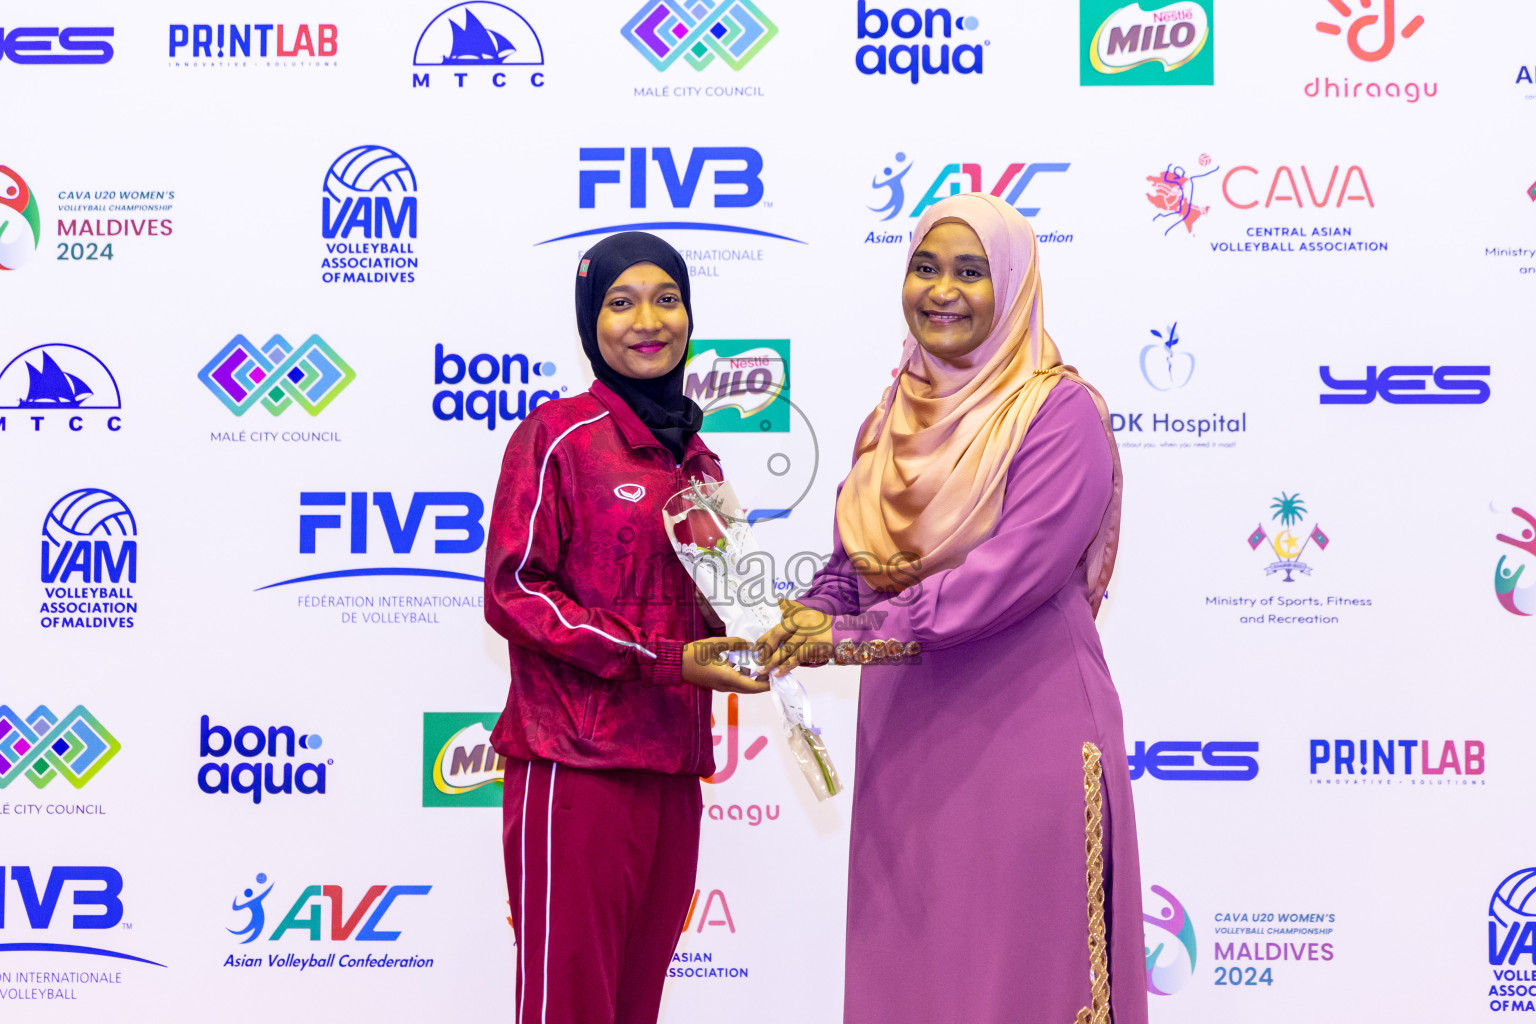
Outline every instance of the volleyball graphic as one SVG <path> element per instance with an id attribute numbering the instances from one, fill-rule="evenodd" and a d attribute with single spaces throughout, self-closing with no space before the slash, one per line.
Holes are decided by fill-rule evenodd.
<path id="1" fill-rule="evenodd" d="M 40 238 L 40 218 L 35 197 L 26 182 L 9 167 L 0 165 L 0 270 L 17 270 L 28 262 L 37 249 Z"/>
<path id="2" fill-rule="evenodd" d="M 324 188 L 326 194 L 339 201 L 353 195 L 373 193 L 377 190 L 386 193 L 413 193 L 418 189 L 414 173 L 407 161 L 393 150 L 378 145 L 366 145 L 349 149 L 336 159 L 327 172 Z"/>
<path id="3" fill-rule="evenodd" d="M 1506 927 L 1526 921 L 1536 920 L 1536 866 L 1512 873 L 1498 885 L 1491 899 L 1489 911 L 1490 916 Z"/>
<path id="4" fill-rule="evenodd" d="M 137 536 L 136 522 L 132 513 L 121 499 L 109 492 L 98 488 L 86 488 L 70 492 L 58 500 L 47 513 L 42 534 L 55 545 L 63 545 L 67 540 L 97 536 L 104 537 L 118 536 L 123 537 Z"/>

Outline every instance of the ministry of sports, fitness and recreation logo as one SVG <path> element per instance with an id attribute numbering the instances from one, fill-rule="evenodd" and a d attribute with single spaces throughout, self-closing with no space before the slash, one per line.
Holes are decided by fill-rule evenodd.
<path id="1" fill-rule="evenodd" d="M 1294 582 L 1293 571 L 1311 575 L 1312 567 L 1300 560 L 1309 544 L 1316 543 L 1320 550 L 1326 550 L 1331 538 L 1315 523 L 1302 539 L 1298 539 L 1295 528 L 1300 525 L 1308 511 L 1300 494 L 1287 494 L 1283 492 L 1271 502 L 1272 521 L 1279 523 L 1279 532 L 1271 539 L 1262 522 L 1247 538 L 1251 551 L 1267 544 L 1277 559 L 1265 567 L 1265 574 L 1285 573 L 1283 582 Z"/>
<path id="2" fill-rule="evenodd" d="M 279 416 L 295 405 L 315 417 L 355 379 L 355 373 L 333 348 L 318 335 L 312 335 L 296 348 L 278 334 L 259 347 L 241 335 L 237 335 L 198 372 L 198 378 L 235 416 L 242 416 L 259 403 L 273 416 Z"/>
<path id="3" fill-rule="evenodd" d="M 82 788 L 121 750 L 121 743 L 81 704 L 61 718 L 42 704 L 24 717 L 6 705 L 0 705 L 0 790 L 23 778 L 40 790 L 57 778 L 62 778 L 76 789 Z"/>
<path id="4" fill-rule="evenodd" d="M 658 70 L 667 70 L 681 57 L 696 70 L 703 70 L 718 58 L 733 70 L 740 70 L 777 35 L 777 27 L 752 0 L 648 0 L 621 30 L 621 34 Z"/>
<path id="5" fill-rule="evenodd" d="M 490 733 L 499 717 L 499 713 L 448 713 L 424 712 L 423 717 L 423 760 L 422 803 L 423 807 L 501 807 L 506 759 L 491 748 Z"/>
<path id="6" fill-rule="evenodd" d="M 37 250 L 40 240 L 40 217 L 35 196 L 25 180 L 9 167 L 0 165 L 0 270 L 17 270 L 26 264 Z"/>
<path id="7" fill-rule="evenodd" d="M 137 526 L 133 514 L 120 497 L 99 488 L 83 488 L 64 495 L 51 507 L 44 520 L 41 556 L 41 581 L 45 588 L 40 610 L 40 625 L 46 628 L 133 628 L 138 607 L 132 587 L 137 581 Z"/>
<path id="8" fill-rule="evenodd" d="M 103 421 L 91 414 L 98 410 L 122 410 L 121 396 L 114 375 L 100 359 L 85 349 L 74 345 L 58 343 L 34 346 L 18 354 L 0 370 L 0 433 L 9 432 L 39 433 L 48 431 L 78 433 L 94 428 Z M 121 429 L 121 415 L 108 415 L 103 422 L 107 431 L 115 432 Z M 14 410 L 22 415 L 8 417 L 7 410 Z"/>
<path id="9" fill-rule="evenodd" d="M 544 57 L 541 41 L 530 23 L 517 10 L 489 0 L 473 0 L 453 5 L 437 14 L 419 36 L 413 55 L 414 67 L 444 67 L 440 82 L 463 90 L 467 83 L 499 89 L 507 85 L 507 73 L 502 69 L 516 66 L 543 67 Z M 412 88 L 431 88 L 431 72 L 413 72 Z M 540 70 L 530 73 L 529 85 L 543 87 L 545 74 Z"/>
<path id="10" fill-rule="evenodd" d="M 418 210 L 417 181 L 410 164 L 397 151 L 379 145 L 363 145 L 346 150 L 330 165 L 323 184 L 322 207 L 322 232 L 328 254 L 321 261 L 323 283 L 414 283 L 418 261 L 414 251 Z"/>
<path id="11" fill-rule="evenodd" d="M 1517 555 L 1513 561 L 1507 552 L 1501 552 L 1495 571 L 1494 579 L 1495 593 L 1500 605 L 1511 614 L 1522 616 L 1536 615 L 1536 581 L 1528 581 L 1524 587 L 1520 585 L 1521 577 L 1528 567 L 1536 565 L 1536 561 L 1520 561 Z M 1536 517 L 1518 506 L 1509 510 L 1526 523 L 1517 537 L 1500 533 L 1495 536 L 1498 541 L 1515 548 L 1536 560 Z"/>
<path id="12" fill-rule="evenodd" d="M 1144 913 L 1145 965 L 1148 993 L 1160 995 L 1172 995 L 1187 986 L 1192 977 L 1196 961 L 1196 940 L 1193 925 L 1186 910 L 1173 894 L 1161 886 L 1152 885 L 1150 890 L 1167 904 L 1158 914 Z"/>
<path id="13" fill-rule="evenodd" d="M 1124 4 L 1121 0 L 1080 0 L 1080 84 L 1084 86 L 1130 85 L 1213 85 L 1213 47 L 1214 0 L 1181 0 L 1148 10 L 1139 3 Z"/>

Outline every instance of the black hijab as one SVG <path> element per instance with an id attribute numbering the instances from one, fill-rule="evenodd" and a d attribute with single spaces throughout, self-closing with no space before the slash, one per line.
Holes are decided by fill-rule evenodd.
<path id="1" fill-rule="evenodd" d="M 622 398 L 679 463 L 690 438 L 699 431 L 703 416 L 701 408 L 683 393 L 687 354 L 669 373 L 655 379 L 638 379 L 620 374 L 603 359 L 597 337 L 597 322 L 607 290 L 629 267 L 646 261 L 668 273 L 678 286 L 683 306 L 688 315 L 690 340 L 693 328 L 688 269 L 680 254 L 661 238 L 645 232 L 629 231 L 606 237 L 586 252 L 579 264 L 575 290 L 576 319 L 582 345 L 597 378 Z"/>

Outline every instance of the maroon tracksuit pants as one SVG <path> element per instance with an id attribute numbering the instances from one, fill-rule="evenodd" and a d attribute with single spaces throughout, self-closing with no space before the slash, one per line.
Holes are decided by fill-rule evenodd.
<path id="1" fill-rule="evenodd" d="M 698 777 L 615 770 L 581 770 L 546 761 L 508 760 L 504 780 L 504 849 L 510 901 L 517 941 L 516 1023 L 525 1024 L 656 1024 L 666 974 L 694 893 L 702 806 L 701 786 Z"/>

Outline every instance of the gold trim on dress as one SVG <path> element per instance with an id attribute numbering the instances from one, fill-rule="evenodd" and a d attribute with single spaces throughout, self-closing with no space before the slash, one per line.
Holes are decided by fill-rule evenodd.
<path id="1" fill-rule="evenodd" d="M 1089 959 L 1091 992 L 1090 1005 L 1078 1011 L 1075 1024 L 1110 1024 L 1110 989 L 1104 916 L 1102 799 L 1101 783 L 1102 773 L 1100 749 L 1091 742 L 1084 742 L 1082 749 L 1085 802 L 1085 836 Z"/>

